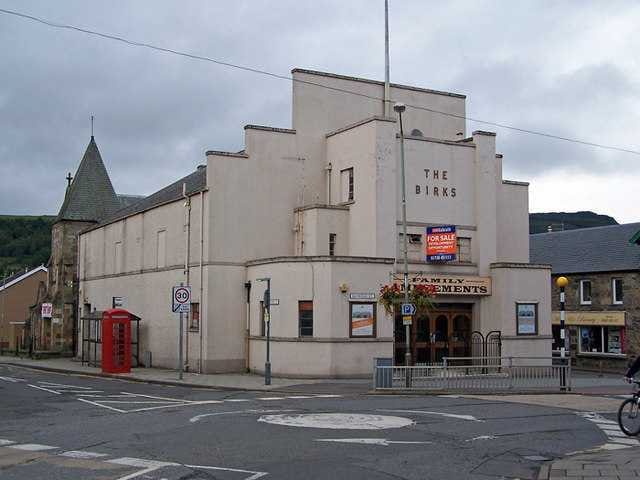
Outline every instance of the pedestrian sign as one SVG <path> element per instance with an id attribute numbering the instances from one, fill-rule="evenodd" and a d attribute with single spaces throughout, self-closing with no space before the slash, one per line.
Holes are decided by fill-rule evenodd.
<path id="1" fill-rule="evenodd" d="M 403 303 L 401 306 L 402 314 L 403 316 L 407 315 L 412 316 L 410 315 L 415 315 L 416 311 L 416 308 L 414 304 L 410 303 Z"/>
<path id="2" fill-rule="evenodd" d="M 190 313 L 191 291 L 191 287 L 187 286 L 175 286 L 172 290 L 172 311 L 175 313 Z"/>

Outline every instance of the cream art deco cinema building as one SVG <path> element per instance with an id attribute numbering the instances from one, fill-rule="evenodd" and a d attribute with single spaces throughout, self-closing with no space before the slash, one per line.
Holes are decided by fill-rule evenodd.
<path id="1" fill-rule="evenodd" d="M 178 319 L 171 311 L 171 287 L 183 281 L 192 286 L 193 311 L 185 325 L 186 362 L 191 371 L 215 372 L 264 371 L 266 349 L 265 318 L 262 302 L 267 277 L 271 282 L 270 341 L 272 374 L 286 376 L 338 376 L 370 375 L 374 357 L 393 357 L 402 365 L 405 352 L 405 335 L 401 317 L 390 317 L 377 302 L 381 286 L 399 281 L 403 268 L 399 123 L 394 114 L 384 116 L 383 82 L 299 69 L 293 69 L 292 129 L 245 125 L 245 148 L 238 152 L 206 151 L 206 163 L 193 173 L 86 230 L 79 238 L 79 315 L 111 307 L 113 297 L 126 297 L 126 308 L 141 318 L 141 351 L 151 351 L 154 366 L 176 368 Z M 409 266 L 411 284 L 436 284 L 438 291 L 431 308 L 415 316 L 410 336 L 412 359 L 418 363 L 438 362 L 444 356 L 465 356 L 473 353 L 472 338 L 500 337 L 502 355 L 551 357 L 550 266 L 529 264 L 528 213 L 528 184 L 502 179 L 503 156 L 496 153 L 496 134 L 482 131 L 465 136 L 465 95 L 391 84 L 390 99 L 408 105 L 403 117 L 405 137 Z M 457 249 L 455 261 L 426 262 L 426 227 L 455 225 Z"/>

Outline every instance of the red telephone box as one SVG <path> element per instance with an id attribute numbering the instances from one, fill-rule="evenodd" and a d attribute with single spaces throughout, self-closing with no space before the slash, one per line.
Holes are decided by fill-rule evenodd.
<path id="1" fill-rule="evenodd" d="M 129 373 L 131 370 L 131 320 L 132 314 L 126 310 L 122 309 L 112 309 L 104 311 L 102 321 L 102 372 L 109 373 Z"/>

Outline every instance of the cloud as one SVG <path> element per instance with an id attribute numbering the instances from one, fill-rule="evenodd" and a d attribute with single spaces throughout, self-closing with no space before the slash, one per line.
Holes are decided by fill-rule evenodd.
<path id="1" fill-rule="evenodd" d="M 54 29 L 0 14 L 0 43 L 13 47 L 0 49 L 3 78 L 0 87 L 0 213 L 56 213 L 64 194 L 66 172 L 75 171 L 89 139 L 89 115 L 96 115 L 96 140 L 118 192 L 148 194 L 193 170 L 204 158 L 205 149 L 238 150 L 243 148 L 243 125 L 253 123 L 287 127 L 291 122 L 289 82 L 87 36 L 76 32 Z M 569 3 L 538 1 L 502 3 L 475 1 L 430 2 L 390 0 L 392 81 L 468 94 L 468 115 L 561 135 L 639 149 L 634 130 L 638 124 L 640 72 L 635 53 L 640 47 L 640 37 L 633 34 L 640 10 L 634 2 L 615 2 L 616 8 L 597 2 L 581 2 L 579 9 Z M 20 3 L 20 11 L 133 39 L 284 74 L 296 66 L 380 79 L 383 75 L 383 1 L 366 0 L 309 2 L 256 0 L 231 2 L 143 0 L 135 2 L 103 2 L 27 0 Z M 639 171 L 637 157 L 498 129 L 498 149 L 505 154 L 505 174 L 516 179 L 562 178 L 565 174 L 604 175 L 609 179 Z M 607 203 L 605 213 L 616 215 L 617 205 Z M 16 9 L 15 3 L 0 0 L 1 8 Z M 469 130 L 493 128 L 469 124 Z"/>

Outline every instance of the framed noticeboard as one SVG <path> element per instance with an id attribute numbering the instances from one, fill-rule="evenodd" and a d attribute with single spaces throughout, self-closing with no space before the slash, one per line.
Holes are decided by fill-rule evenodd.
<path id="1" fill-rule="evenodd" d="M 533 302 L 516 302 L 516 325 L 517 327 L 516 331 L 517 335 L 538 335 L 538 304 Z"/>
<path id="2" fill-rule="evenodd" d="M 376 337 L 376 303 L 370 302 L 350 302 L 349 330 L 351 338 L 357 338 Z"/>

